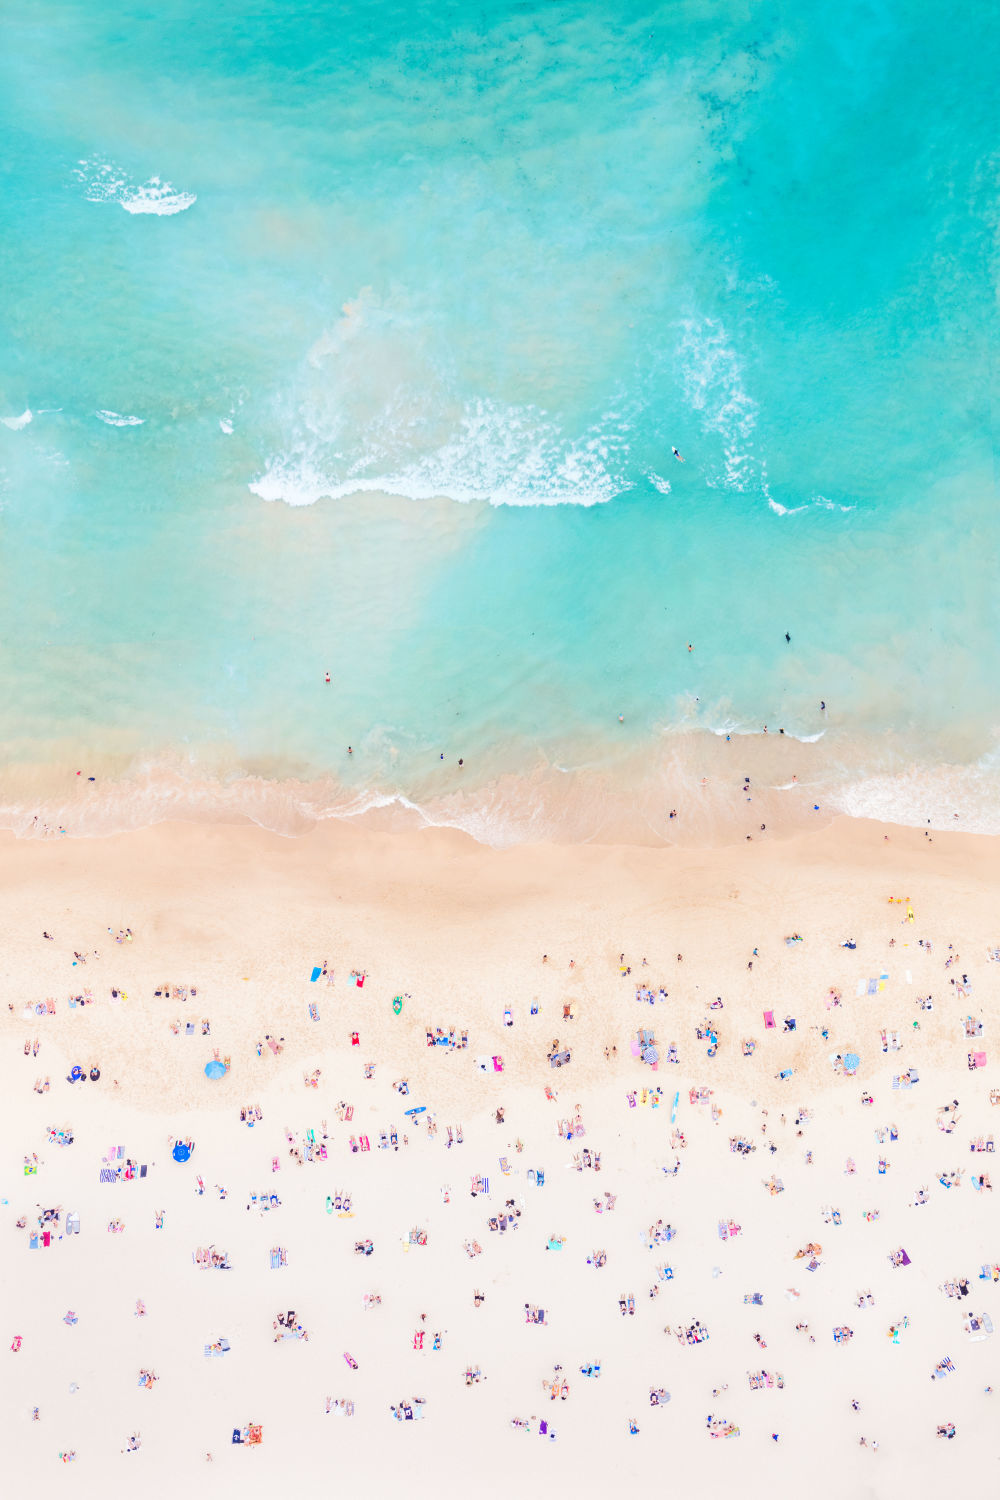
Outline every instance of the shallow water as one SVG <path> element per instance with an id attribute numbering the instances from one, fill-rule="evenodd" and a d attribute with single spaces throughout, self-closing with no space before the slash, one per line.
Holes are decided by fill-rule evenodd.
<path id="1" fill-rule="evenodd" d="M 8 25 L 0 68 L 4 284 L 0 425 L 0 822 L 27 829 L 36 813 L 79 832 L 178 811 L 261 817 L 283 827 L 397 797 L 497 842 L 540 836 L 591 837 L 606 820 L 672 837 L 663 815 L 679 799 L 695 827 L 701 775 L 730 780 L 708 733 L 821 735 L 802 760 L 829 810 L 1000 827 L 995 769 L 996 519 L 990 364 L 996 272 L 995 21 L 926 5 L 850 4 L 833 12 L 727 3 L 654 7 L 407 5 L 216 6 L 203 15 L 168 0 L 156 12 L 42 2 Z M 101 799 L 85 817 L 75 770 L 99 776 Z M 790 770 L 768 745 L 758 761 L 778 785 Z"/>

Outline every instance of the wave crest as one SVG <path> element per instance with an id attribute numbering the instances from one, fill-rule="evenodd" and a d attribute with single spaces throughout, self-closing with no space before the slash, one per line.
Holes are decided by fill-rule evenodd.
<path id="1" fill-rule="evenodd" d="M 279 437 L 273 452 L 248 487 L 262 499 L 302 506 L 359 492 L 381 492 L 419 500 L 443 497 L 465 502 L 486 501 L 496 505 L 591 504 L 606 502 L 632 485 L 625 472 L 629 451 L 628 424 L 619 411 L 600 412 L 583 430 L 568 431 L 560 418 L 533 404 L 510 404 L 486 395 L 457 396 L 449 358 L 437 346 L 431 319 L 399 300 L 386 303 L 366 289 L 344 307 L 340 320 L 313 343 L 288 391 L 274 403 Z"/>
<path id="2" fill-rule="evenodd" d="M 122 168 L 98 157 L 79 160 L 73 175 L 84 184 L 84 197 L 90 202 L 115 202 L 132 215 L 149 214 L 160 216 L 171 216 L 189 209 L 197 200 L 197 194 L 178 190 L 158 176 L 151 177 L 144 183 L 136 184 Z"/>
<path id="3" fill-rule="evenodd" d="M 463 410 L 449 439 L 425 454 L 410 453 L 406 462 L 383 466 L 384 448 L 370 442 L 354 460 L 344 464 L 320 437 L 296 444 L 268 460 L 262 473 L 249 483 L 249 490 L 264 500 L 306 505 L 359 492 L 379 492 L 419 500 L 443 497 L 462 502 L 487 501 L 494 505 L 596 504 L 609 501 L 632 485 L 630 481 L 607 465 L 608 446 L 595 431 L 576 441 L 565 437 L 558 425 L 534 407 L 505 407 L 485 399 L 469 403 Z"/>

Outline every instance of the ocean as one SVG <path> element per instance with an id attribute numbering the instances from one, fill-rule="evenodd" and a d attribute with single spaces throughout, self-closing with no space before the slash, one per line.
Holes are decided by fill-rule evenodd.
<path id="1" fill-rule="evenodd" d="M 1000 832 L 995 375 L 1000 157 L 994 104 L 1000 28 L 989 11 L 908 0 L 848 0 L 837 7 L 702 0 L 667 4 L 241 3 L 35 1 L 0 22 L 0 265 L 0 827 L 91 835 L 172 817 L 251 818 L 289 834 L 332 816 L 454 824 L 497 846 L 541 838 L 714 839 L 743 835 L 746 775 L 776 824 L 794 828 L 841 813 Z"/>

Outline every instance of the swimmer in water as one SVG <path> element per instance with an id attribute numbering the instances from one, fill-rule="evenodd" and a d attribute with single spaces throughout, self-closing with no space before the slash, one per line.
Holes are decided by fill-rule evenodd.
<path id="1" fill-rule="evenodd" d="M 682 463 L 686 462 L 676 447 L 672 447 L 672 453 L 676 460 Z"/>

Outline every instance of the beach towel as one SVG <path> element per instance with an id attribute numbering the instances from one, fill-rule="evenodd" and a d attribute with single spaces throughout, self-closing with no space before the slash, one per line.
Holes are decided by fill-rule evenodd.
<path id="1" fill-rule="evenodd" d="M 766 1029 L 774 1029 L 776 1025 L 773 1011 L 764 1011 L 763 1014 L 765 1026 Z"/>
<path id="2" fill-rule="evenodd" d="M 314 966 L 311 971 L 310 982 L 315 982 L 319 977 L 322 972 L 322 968 L 319 966 Z"/>

